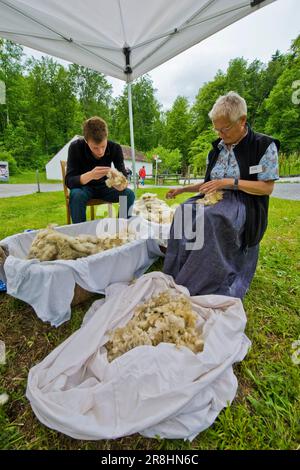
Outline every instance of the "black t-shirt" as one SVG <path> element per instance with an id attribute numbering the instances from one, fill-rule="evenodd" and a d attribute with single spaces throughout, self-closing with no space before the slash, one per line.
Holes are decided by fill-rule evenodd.
<path id="1" fill-rule="evenodd" d="M 92 170 L 97 166 L 102 166 L 111 167 L 112 162 L 115 168 L 126 176 L 126 172 L 124 164 L 124 159 L 121 146 L 118 144 L 111 141 L 108 141 L 104 156 L 98 159 L 93 155 L 89 147 L 84 139 L 78 139 L 70 144 L 68 154 L 66 178 L 65 177 L 66 184 L 69 189 L 77 188 L 83 186 L 80 182 L 80 176 L 85 173 Z M 105 175 L 104 177 L 98 180 L 93 180 L 86 184 L 87 186 L 96 187 L 102 186 L 107 178 Z"/>

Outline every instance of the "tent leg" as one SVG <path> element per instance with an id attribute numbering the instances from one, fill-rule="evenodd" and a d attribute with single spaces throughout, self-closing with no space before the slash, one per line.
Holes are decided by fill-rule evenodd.
<path id="1" fill-rule="evenodd" d="M 131 83 L 129 82 L 127 83 L 128 95 L 128 104 L 129 114 L 130 134 L 131 151 L 132 163 L 133 182 L 134 188 L 134 194 L 136 191 L 136 174 L 135 155 L 134 136 L 133 119 L 132 106 L 132 102 Z"/>

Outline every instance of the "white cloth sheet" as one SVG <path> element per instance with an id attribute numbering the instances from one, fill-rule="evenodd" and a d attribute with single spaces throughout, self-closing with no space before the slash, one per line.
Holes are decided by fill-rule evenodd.
<path id="1" fill-rule="evenodd" d="M 107 359 L 105 345 L 109 330 L 125 325 L 132 316 L 135 307 L 153 295 L 170 288 L 189 296 L 186 288 L 176 285 L 171 277 L 159 272 L 153 272 L 144 275 L 128 287 L 120 284 L 107 288 L 107 298 L 96 302 L 88 312 L 81 328 L 59 346 L 40 363 L 31 369 L 28 377 L 27 396 L 38 419 L 47 426 L 77 439 L 95 440 L 117 438 L 139 432 L 146 437 L 182 438 L 191 440 L 199 433 L 211 425 L 224 407 L 234 399 L 237 388 L 237 381 L 232 368 L 232 364 L 243 359 L 251 343 L 244 333 L 246 318 L 242 303 L 239 299 L 222 296 L 211 295 L 190 297 L 194 309 L 199 317 L 199 325 L 203 327 L 204 350 L 196 355 L 186 347 L 178 349 L 172 344 L 162 343 L 155 347 L 143 346 L 135 348 L 109 363 Z"/>
<path id="2" fill-rule="evenodd" d="M 104 252 L 75 260 L 60 260 L 40 262 L 36 259 L 26 260 L 32 242 L 38 231 L 34 231 L 17 234 L 0 241 L 0 245 L 8 249 L 9 255 L 4 264 L 4 272 L 0 273 L 0 278 L 7 283 L 7 293 L 31 305 L 40 319 L 49 322 L 56 327 L 71 318 L 71 304 L 74 294 L 75 283 L 89 291 L 99 293 L 104 293 L 106 287 L 113 283 L 124 281 L 128 282 L 144 273 L 150 267 L 160 254 L 157 244 L 154 239 L 138 239 L 131 242 Z M 102 226 L 96 219 L 95 221 L 59 227 L 56 230 L 72 236 L 80 234 L 100 235 Z M 132 218 L 132 223 L 136 222 L 137 218 Z"/>

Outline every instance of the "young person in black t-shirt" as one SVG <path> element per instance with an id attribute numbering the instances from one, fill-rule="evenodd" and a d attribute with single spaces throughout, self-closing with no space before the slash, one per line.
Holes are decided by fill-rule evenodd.
<path id="1" fill-rule="evenodd" d="M 84 138 L 80 138 L 72 142 L 69 147 L 66 178 L 66 184 L 70 190 L 70 205 L 71 215 L 73 223 L 77 223 L 86 221 L 86 205 L 89 200 L 95 198 L 99 198 L 109 202 L 119 202 L 119 196 L 126 196 L 120 199 L 120 216 L 129 218 L 134 201 L 135 196 L 132 190 L 128 188 L 122 190 L 118 187 L 108 188 L 105 183 L 107 173 L 111 168 L 112 162 L 116 169 L 126 176 L 123 153 L 120 145 L 108 140 L 108 130 L 106 122 L 101 118 L 96 116 L 85 121 L 83 126 Z M 124 206 L 127 200 L 127 207 Z"/>

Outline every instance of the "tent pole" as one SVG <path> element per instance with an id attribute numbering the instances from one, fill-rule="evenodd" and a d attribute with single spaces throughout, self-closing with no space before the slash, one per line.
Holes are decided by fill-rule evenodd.
<path id="1" fill-rule="evenodd" d="M 136 173 L 135 156 L 134 135 L 133 119 L 132 106 L 132 104 L 131 81 L 127 83 L 128 97 L 128 106 L 129 114 L 130 134 L 131 153 L 132 161 L 132 169 L 133 177 L 134 193 L 136 193 Z"/>

